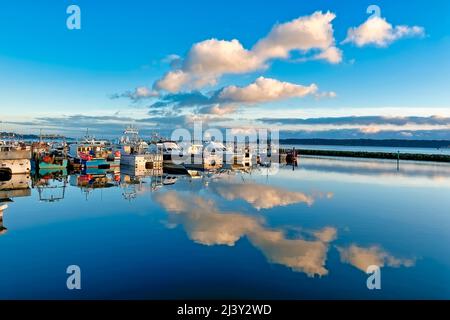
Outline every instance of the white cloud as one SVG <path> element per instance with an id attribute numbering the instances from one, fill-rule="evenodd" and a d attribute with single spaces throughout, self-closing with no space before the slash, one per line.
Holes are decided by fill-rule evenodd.
<path id="1" fill-rule="evenodd" d="M 357 46 L 360 47 L 368 45 L 374 45 L 380 47 L 385 47 L 397 40 L 407 37 L 422 37 L 425 33 L 424 28 L 419 26 L 414 26 L 410 27 L 405 25 L 393 26 L 383 18 L 379 17 L 372 17 L 365 21 L 364 23 L 357 27 L 350 28 L 347 33 L 347 37 L 342 43 L 353 43 Z"/>
<path id="2" fill-rule="evenodd" d="M 176 70 L 166 73 L 166 74 L 163 78 L 157 81 L 154 86 L 156 90 L 165 90 L 171 92 L 176 92 L 180 90 L 189 80 L 189 75 L 183 71 L 181 70 Z"/>
<path id="3" fill-rule="evenodd" d="M 314 55 L 313 59 L 316 60 L 325 60 L 333 64 L 341 63 L 342 59 L 342 50 L 336 47 L 329 47 L 323 51 L 315 55 Z"/>
<path id="4" fill-rule="evenodd" d="M 278 58 L 288 58 L 291 52 L 296 51 L 305 54 L 313 50 L 320 50 L 314 55 L 315 60 L 322 59 L 332 63 L 339 63 L 342 59 L 342 53 L 336 46 L 331 22 L 335 18 L 335 14 L 329 13 L 316 12 L 309 16 L 300 17 L 289 22 L 275 25 L 267 36 L 259 40 L 251 50 L 246 49 L 236 38 L 230 41 L 226 40 L 211 39 L 200 42 L 193 45 L 183 60 L 177 56 L 176 61 L 182 61 L 181 66 L 170 71 L 155 83 L 155 89 L 173 92 L 177 92 L 184 88 L 196 89 L 211 85 L 215 85 L 220 77 L 225 74 L 240 74 L 252 72 L 266 68 L 269 61 Z"/>
<path id="5" fill-rule="evenodd" d="M 320 49 L 324 51 L 333 46 L 335 42 L 333 32 L 332 20 L 336 17 L 334 13 L 328 12 L 324 14 L 321 12 L 316 12 L 309 16 L 300 17 L 290 22 L 275 25 L 269 34 L 258 42 L 252 50 L 257 56 L 264 60 L 275 58 L 287 58 L 292 50 L 304 52 L 314 49 Z"/>
<path id="6" fill-rule="evenodd" d="M 317 93 L 318 87 L 314 84 L 307 86 L 299 85 L 287 82 L 282 82 L 278 80 L 269 78 L 260 77 L 254 82 L 245 87 L 230 86 L 223 88 L 219 94 L 219 100 L 248 103 L 261 103 L 297 97 L 303 97 Z"/>

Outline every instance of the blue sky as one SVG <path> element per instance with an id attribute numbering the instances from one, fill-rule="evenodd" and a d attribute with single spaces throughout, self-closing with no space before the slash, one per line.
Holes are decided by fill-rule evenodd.
<path id="1" fill-rule="evenodd" d="M 266 126 L 261 119 L 278 118 L 279 128 L 299 137 L 391 137 L 450 138 L 450 120 L 442 122 L 442 117 L 450 118 L 449 74 L 450 30 L 450 2 L 443 1 L 385 1 L 297 1 L 289 0 L 267 1 L 225 1 L 146 1 L 130 0 L 126 2 L 106 1 L 27 1 L 19 0 L 0 3 L 0 130 L 37 133 L 40 129 L 72 135 L 82 134 L 87 126 L 101 134 L 117 134 L 126 123 L 133 122 L 144 129 L 187 125 L 186 118 L 193 115 L 213 126 Z M 336 17 L 331 20 L 333 45 L 342 53 L 338 63 L 312 57 L 322 51 L 313 48 L 304 52 L 289 49 L 288 56 L 266 59 L 254 68 L 222 72 L 206 85 L 196 85 L 189 78 L 181 88 L 168 92 L 167 87 L 157 88 L 159 92 L 135 101 L 126 98 L 135 88 L 144 87 L 153 92 L 157 84 L 171 69 L 166 58 L 172 54 L 178 55 L 185 65 L 176 67 L 187 73 L 190 49 L 194 44 L 210 39 L 230 41 L 234 39 L 252 54 L 252 49 L 259 40 L 267 38 L 272 28 L 318 12 L 332 12 Z M 273 86 L 284 83 L 304 86 L 317 85 L 318 91 L 313 94 L 280 95 L 263 101 L 252 101 L 248 98 L 231 96 L 226 99 L 212 99 L 209 106 L 198 105 L 186 107 L 167 105 L 165 109 L 151 107 L 168 96 L 197 91 L 207 97 L 223 95 L 226 88 L 232 86 L 242 89 L 260 78 L 278 80 Z M 381 16 L 394 30 L 388 43 L 380 45 L 366 39 L 362 46 L 355 41 L 341 42 L 348 37 L 348 28 L 357 28 L 368 20 L 367 7 L 375 3 L 381 10 Z M 81 30 L 69 30 L 66 26 L 66 7 L 76 3 L 81 9 Z M 282 119 L 346 117 L 348 124 L 331 119 L 327 125 L 307 124 L 288 126 Z M 401 125 L 383 124 L 383 117 L 438 117 L 440 121 L 412 121 Z M 372 116 L 373 122 L 360 124 L 356 119 L 360 116 Z M 407 26 L 408 35 L 395 34 L 396 26 Z M 213 113 L 205 114 L 213 104 L 217 107 Z M 319 93 L 334 95 L 318 98 Z M 189 71 L 190 78 L 200 76 Z"/>

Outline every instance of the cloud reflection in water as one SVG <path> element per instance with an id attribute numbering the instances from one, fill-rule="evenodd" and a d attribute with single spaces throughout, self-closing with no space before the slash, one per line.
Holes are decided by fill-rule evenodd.
<path id="1" fill-rule="evenodd" d="M 322 276 L 329 273 L 325 267 L 326 257 L 330 242 L 336 238 L 337 229 L 328 227 L 312 232 L 312 240 L 298 239 L 289 239 L 283 230 L 270 228 L 264 225 L 264 219 L 235 212 L 227 212 L 219 210 L 214 201 L 205 199 L 188 192 L 169 191 L 164 193 L 155 194 L 155 200 L 169 212 L 171 224 L 182 224 L 190 239 L 204 245 L 225 245 L 232 246 L 241 238 L 246 236 L 251 243 L 262 252 L 267 259 L 272 263 L 284 265 L 298 272 L 303 272 L 312 277 L 316 275 Z"/>

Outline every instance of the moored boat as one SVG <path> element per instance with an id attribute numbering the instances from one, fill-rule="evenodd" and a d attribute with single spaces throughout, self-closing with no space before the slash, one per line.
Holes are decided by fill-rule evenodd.
<path id="1" fill-rule="evenodd" d="M 31 148 L 23 143 L 15 142 L 6 142 L 0 141 L 0 176 L 7 176 L 15 174 L 29 174 L 31 170 Z"/>
<path id="2" fill-rule="evenodd" d="M 187 171 L 184 165 L 186 158 L 182 148 L 174 141 L 166 140 L 161 140 L 158 142 L 153 143 L 149 146 L 149 150 L 153 153 L 162 154 L 163 158 L 163 170 L 166 172 L 187 174 Z"/>
<path id="3" fill-rule="evenodd" d="M 94 168 L 103 169 L 110 169 L 120 167 L 121 154 L 119 150 L 113 151 L 112 148 L 108 147 L 106 141 L 101 141 L 90 137 L 86 137 L 83 141 L 76 143 L 70 145 L 69 150 L 69 156 L 75 164 L 81 164 L 84 169 Z"/>
<path id="4" fill-rule="evenodd" d="M 133 127 L 129 127 L 124 131 L 124 135 L 120 138 L 117 148 L 121 154 L 120 165 L 132 167 L 138 170 L 161 170 L 163 167 L 163 157 L 162 152 L 152 151 L 149 150 L 149 145 L 139 137 L 139 133 L 137 129 Z"/>
<path id="5" fill-rule="evenodd" d="M 183 164 L 187 169 L 194 170 L 213 170 L 221 168 L 223 164 L 223 160 L 227 150 L 223 144 L 216 142 L 206 142 L 202 144 L 192 144 L 186 145 L 186 149 L 187 161 Z"/>

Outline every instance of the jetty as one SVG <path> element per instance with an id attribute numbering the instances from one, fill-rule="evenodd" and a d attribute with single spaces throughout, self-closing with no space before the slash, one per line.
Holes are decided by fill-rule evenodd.
<path id="1" fill-rule="evenodd" d="M 358 151 L 329 150 L 321 150 L 299 149 L 295 149 L 295 151 L 299 157 L 304 156 L 317 156 L 340 157 L 365 158 L 378 159 L 400 160 L 417 161 L 442 162 L 450 162 L 450 155 L 442 154 L 427 154 L 394 152 L 380 152 Z M 283 157 L 292 153 L 292 149 L 280 149 L 280 161 L 282 162 Z"/>

